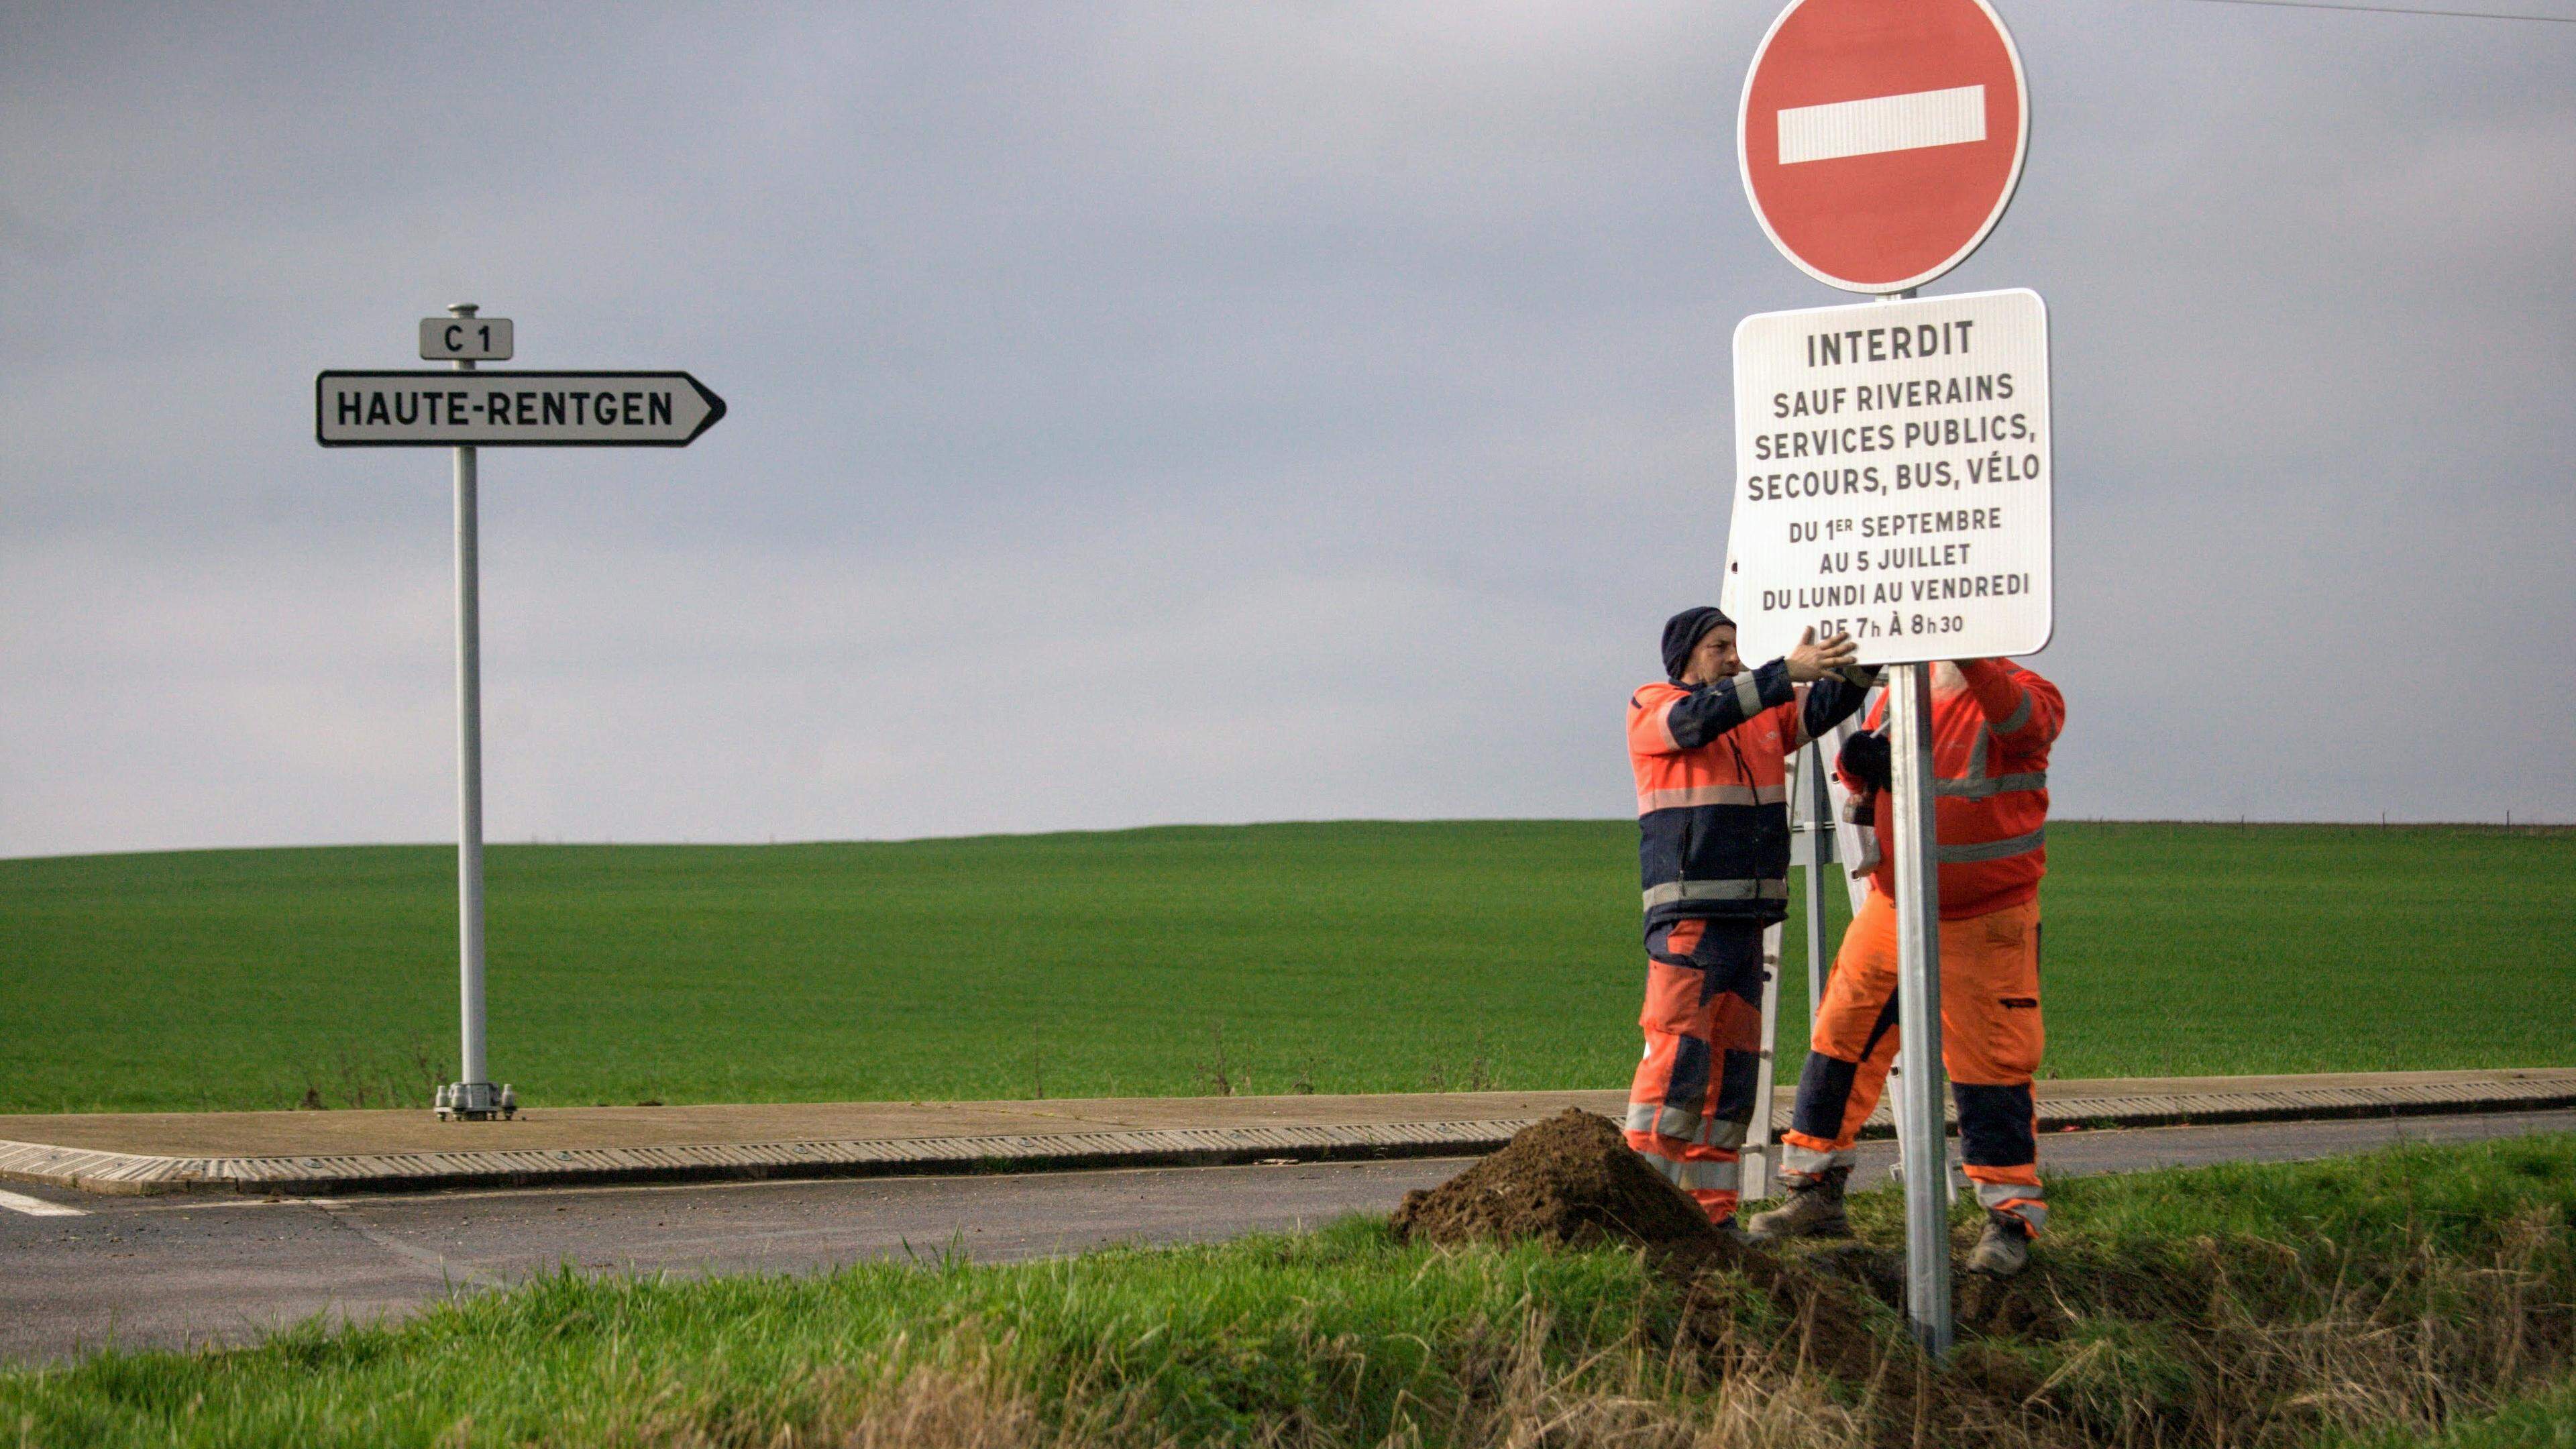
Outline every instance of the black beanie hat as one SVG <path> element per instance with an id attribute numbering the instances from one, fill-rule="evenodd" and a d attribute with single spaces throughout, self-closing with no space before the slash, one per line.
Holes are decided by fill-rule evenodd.
<path id="1" fill-rule="evenodd" d="M 1703 606 L 1684 610 L 1671 618 L 1664 627 L 1662 639 L 1662 657 L 1669 679 L 1678 684 L 1695 647 L 1711 629 L 1720 626 L 1732 626 L 1734 622 L 1717 608 Z"/>

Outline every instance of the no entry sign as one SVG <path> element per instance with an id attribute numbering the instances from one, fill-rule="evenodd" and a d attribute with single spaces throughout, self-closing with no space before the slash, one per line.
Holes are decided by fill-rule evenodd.
<path id="1" fill-rule="evenodd" d="M 1821 281 L 1845 290 L 1883 294 L 1908 291 L 1945 273 L 1973 252 L 2000 218 L 2018 182 L 2028 141 L 2028 99 L 2020 60 L 2006 29 L 1985 0 L 1795 0 L 1775 20 L 1748 73 L 1739 115 L 1739 159 L 1749 202 L 1769 237 L 1792 262 Z"/>
<path id="2" fill-rule="evenodd" d="M 1749 660 L 1783 655 L 1805 627 L 1852 634 L 1865 664 L 2028 654 L 2045 646 L 2053 629 L 2049 384 L 2046 310 L 2036 292 L 2015 290 L 1762 314 L 1745 318 L 1735 334 L 1737 461 L 1723 604 L 1739 623 L 1741 652 Z"/>

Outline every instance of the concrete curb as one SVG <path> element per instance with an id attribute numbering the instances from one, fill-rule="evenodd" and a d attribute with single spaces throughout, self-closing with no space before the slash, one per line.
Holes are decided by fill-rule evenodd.
<path id="1" fill-rule="evenodd" d="M 746 1179 L 865 1177 L 1478 1155 L 1491 1152 L 1537 1117 L 1480 1120 L 1169 1128 L 1118 1131 L 290 1156 L 176 1157 L 0 1140 L 0 1179 L 117 1195 L 209 1191 L 300 1196 L 477 1188 Z M 2036 1106 L 2042 1131 L 2538 1110 L 2576 1106 L 2576 1072 L 2494 1074 L 2498 1080 L 2288 1086 L 2278 1077 L 2246 1090 L 2042 1098 Z M 1862 1135 L 1889 1135 L 1884 1106 Z M 1786 1112 L 1775 1102 L 1775 1132 L 1787 1126 Z"/>

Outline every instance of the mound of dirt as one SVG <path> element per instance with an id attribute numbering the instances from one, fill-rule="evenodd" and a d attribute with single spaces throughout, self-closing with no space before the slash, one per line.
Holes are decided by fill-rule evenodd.
<path id="1" fill-rule="evenodd" d="M 1719 1241 L 1698 1204 L 1646 1164 L 1607 1119 L 1572 1108 L 1519 1132 L 1505 1147 L 1436 1189 L 1409 1192 L 1391 1222 L 1397 1239 L 1438 1243 L 1533 1240 L 1567 1246 L 1588 1246 L 1604 1242 L 1634 1243 L 1669 1249 L 1706 1249 Z"/>
<path id="2" fill-rule="evenodd" d="M 1773 1252 L 1750 1248 L 1713 1230 L 1699 1205 L 1650 1167 L 1605 1118 L 1571 1109 L 1521 1131 L 1502 1149 L 1434 1190 L 1409 1192 L 1391 1222 L 1398 1240 L 1451 1244 L 1474 1240 L 1535 1241 L 1576 1248 L 1608 1243 L 1643 1247 L 1658 1276 L 1682 1292 L 1680 1335 L 1722 1373 L 1742 1361 L 1783 1355 L 1862 1381 L 1872 1373 L 1880 1351 L 1860 1307 L 1866 1290 Z M 1771 1301 L 1774 1322 L 1795 1325 L 1763 1343 L 1747 1342 L 1736 1306 L 1747 1291 Z"/>

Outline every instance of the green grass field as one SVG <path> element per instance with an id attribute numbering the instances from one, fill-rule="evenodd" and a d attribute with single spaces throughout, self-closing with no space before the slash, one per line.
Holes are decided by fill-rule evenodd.
<path id="1" fill-rule="evenodd" d="M 2443 1432 L 2431 1437 L 2392 1434 L 2378 1439 L 2354 1439 L 2349 1442 L 2378 1449 L 2512 1449 L 2576 1449 L 2576 1377 L 2571 1377 L 2512 1400 L 2492 1412 L 2466 1416 Z"/>
<path id="2" fill-rule="evenodd" d="M 316 1321 L 242 1350 L 98 1354 L 55 1370 L 0 1371 L 0 1431 L 29 1446 L 830 1445 L 952 1449 L 1198 1444 L 1381 1445 L 2019 1446 L 2032 1449 L 2151 1444 L 2398 1446 L 2449 1428 L 2459 1449 L 2566 1444 L 2576 1138 L 2542 1136 L 2451 1148 L 2410 1147 L 2324 1162 L 2064 1179 L 2052 1186 L 2053 1223 L 2026 1277 L 2003 1289 L 1962 1281 L 1960 1348 L 1943 1374 L 1919 1379 L 1898 1314 L 1823 1265 L 1853 1261 L 1838 1245 L 1756 1262 L 1778 1276 L 1665 1274 L 1634 1250 L 1398 1244 L 1383 1218 L 1351 1218 L 1323 1232 L 1176 1249 L 1119 1249 L 1038 1263 L 874 1262 L 807 1277 L 587 1278 L 567 1269 L 510 1290 L 451 1298 L 407 1323 L 331 1329 Z M 1901 1272 L 1902 1204 L 1885 1188 L 1853 1200 L 1862 1256 Z"/>
<path id="3" fill-rule="evenodd" d="M 490 1061 L 531 1106 L 601 1103 L 1622 1086 L 1633 1058 L 1640 963 L 1629 822 L 1294 823 L 862 845 L 498 847 L 489 853 Z M 2060 823 L 2052 826 L 2045 976 L 2052 1076 L 2576 1065 L 2576 831 Z M 452 851 L 424 846 L 0 859 L 0 1111 L 147 1110 L 421 1104 L 455 1054 Z M 1805 985 L 1792 931 L 1782 1039 L 1802 1040 Z"/>

